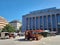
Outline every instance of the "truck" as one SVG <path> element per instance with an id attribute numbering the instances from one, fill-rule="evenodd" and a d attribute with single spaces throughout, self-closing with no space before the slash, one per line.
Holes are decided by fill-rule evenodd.
<path id="1" fill-rule="evenodd" d="M 7 32 L 1 32 L 1 39 L 8 39 L 9 37 L 9 33 Z"/>
<path id="2" fill-rule="evenodd" d="M 28 40 L 32 39 L 33 40 L 38 40 L 42 38 L 43 37 L 42 32 L 44 32 L 44 30 L 29 30 L 25 31 L 25 39 Z"/>

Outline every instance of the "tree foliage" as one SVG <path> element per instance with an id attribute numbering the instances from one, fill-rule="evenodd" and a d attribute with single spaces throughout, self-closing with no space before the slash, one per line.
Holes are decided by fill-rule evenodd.
<path id="1" fill-rule="evenodd" d="M 7 24 L 2 30 L 2 32 L 15 32 L 15 28 L 13 26 L 9 24 Z"/>

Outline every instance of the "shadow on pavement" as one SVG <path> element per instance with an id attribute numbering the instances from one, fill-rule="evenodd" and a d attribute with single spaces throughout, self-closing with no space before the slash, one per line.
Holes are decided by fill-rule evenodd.
<path id="1" fill-rule="evenodd" d="M 31 41 L 33 40 L 29 40 L 21 39 L 17 39 L 14 41 Z"/>

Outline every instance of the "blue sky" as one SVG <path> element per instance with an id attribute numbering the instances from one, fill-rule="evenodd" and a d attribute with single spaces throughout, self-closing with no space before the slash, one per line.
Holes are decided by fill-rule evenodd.
<path id="1" fill-rule="evenodd" d="M 22 21 L 22 16 L 30 12 L 35 10 L 39 10 L 47 8 L 55 7 L 60 8 L 60 0 L 0 0 L 0 16 L 2 16 L 8 20 L 9 21 L 15 20 L 19 20 Z"/>

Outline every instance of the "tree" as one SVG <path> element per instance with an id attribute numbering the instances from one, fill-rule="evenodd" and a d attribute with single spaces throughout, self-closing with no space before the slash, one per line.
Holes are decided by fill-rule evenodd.
<path id="1" fill-rule="evenodd" d="M 9 24 L 7 24 L 2 30 L 2 32 L 15 32 L 15 28 L 13 26 Z"/>

